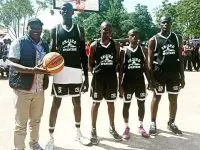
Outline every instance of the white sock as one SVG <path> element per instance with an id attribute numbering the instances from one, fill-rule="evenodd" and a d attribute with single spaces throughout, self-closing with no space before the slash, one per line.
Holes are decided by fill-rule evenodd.
<path id="1" fill-rule="evenodd" d="M 128 123 L 129 122 L 125 123 L 125 128 L 129 127 L 128 124 Z"/>
<path id="2" fill-rule="evenodd" d="M 139 127 L 143 127 L 143 121 L 139 121 Z"/>
<path id="3" fill-rule="evenodd" d="M 77 135 L 80 136 L 82 135 L 81 132 L 80 128 L 76 128 L 77 130 Z"/>
<path id="4" fill-rule="evenodd" d="M 153 120 L 151 123 L 152 126 L 156 126 L 155 122 Z"/>
<path id="5" fill-rule="evenodd" d="M 50 133 L 50 139 L 54 139 L 53 133 Z"/>

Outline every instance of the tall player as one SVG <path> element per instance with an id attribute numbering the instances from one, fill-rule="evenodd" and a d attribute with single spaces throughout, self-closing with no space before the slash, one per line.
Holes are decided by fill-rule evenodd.
<path id="1" fill-rule="evenodd" d="M 110 127 L 109 131 L 116 141 L 120 141 L 121 140 L 121 136 L 117 133 L 115 129 L 114 118 L 115 107 L 114 106 L 114 101 L 116 100 L 117 94 L 117 83 L 116 66 L 118 62 L 119 49 L 111 38 L 112 30 L 112 25 L 108 21 L 104 21 L 101 25 L 100 27 L 101 39 L 92 43 L 91 46 L 89 60 L 89 65 L 90 69 L 93 73 L 93 77 L 91 85 L 91 94 L 93 101 L 93 103 L 91 111 L 92 123 L 91 140 L 92 144 L 98 144 L 99 141 L 97 137 L 96 129 L 96 125 L 98 110 L 100 103 L 103 98 L 107 101 L 108 109 L 108 113 L 110 121 Z"/>
<path id="2" fill-rule="evenodd" d="M 121 50 L 120 54 L 119 85 L 119 92 L 121 97 L 125 96 L 124 97 L 123 114 L 123 116 L 125 124 L 125 130 L 123 134 L 123 138 L 126 139 L 126 140 L 130 138 L 130 129 L 128 124 L 129 118 L 129 110 L 131 102 L 132 97 L 134 93 L 137 100 L 138 109 L 139 125 L 139 130 L 140 134 L 144 137 L 149 137 L 149 135 L 145 130 L 143 127 L 143 122 L 145 111 L 145 102 L 146 94 L 145 79 L 143 73 L 144 73 L 144 71 L 149 82 L 150 78 L 148 70 L 146 58 L 142 48 L 139 42 L 139 33 L 138 29 L 131 29 L 128 33 L 129 42 L 129 46 L 122 50 Z"/>
<path id="3" fill-rule="evenodd" d="M 87 145 L 90 142 L 82 136 L 80 129 L 81 119 L 81 109 L 80 100 L 81 94 L 80 96 L 81 90 L 86 93 L 88 90 L 88 69 L 87 65 L 88 61 L 85 51 L 85 44 L 83 28 L 81 28 L 76 24 L 72 23 L 72 15 L 74 14 L 74 10 L 72 4 L 66 3 L 61 7 L 60 14 L 62 15 L 63 21 L 62 23 L 56 26 L 56 28 L 52 29 L 51 36 L 51 51 L 55 52 L 59 52 L 64 58 L 65 64 L 64 69 L 53 77 L 52 95 L 54 95 L 51 109 L 50 113 L 49 126 L 50 140 L 47 145 L 48 149 L 53 148 L 54 139 L 53 137 L 57 116 L 58 111 L 63 97 L 68 95 L 72 97 L 72 102 L 74 107 L 75 125 L 77 132 L 76 139 L 82 143 Z M 82 70 L 83 68 L 85 79 L 82 87 Z"/>
<path id="4" fill-rule="evenodd" d="M 168 93 L 169 103 L 169 114 L 168 129 L 172 131 L 173 133 L 178 134 L 182 134 L 182 133 L 175 124 L 175 120 L 177 109 L 177 100 L 178 94 L 180 89 L 184 87 L 185 83 L 184 74 L 184 69 L 183 60 L 181 54 L 181 42 L 178 37 L 175 33 L 171 32 L 172 18 L 168 15 L 163 15 L 160 21 L 161 31 L 149 40 L 148 55 L 148 64 L 150 72 L 152 83 L 154 90 L 153 98 L 151 104 L 151 123 L 149 131 L 151 135 L 156 135 L 156 120 L 158 108 L 162 93 L 164 93 L 165 87 Z"/>

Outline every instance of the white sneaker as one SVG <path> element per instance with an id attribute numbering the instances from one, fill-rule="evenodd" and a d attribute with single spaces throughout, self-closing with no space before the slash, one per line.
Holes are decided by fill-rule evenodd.
<path id="1" fill-rule="evenodd" d="M 33 150 L 43 150 L 43 149 L 39 144 L 38 142 L 29 142 L 30 149 Z"/>
<path id="2" fill-rule="evenodd" d="M 74 139 L 77 141 L 86 146 L 90 145 L 91 143 L 89 139 L 85 137 L 81 134 L 77 134 L 76 138 Z"/>
<path id="3" fill-rule="evenodd" d="M 45 150 L 53 150 L 54 148 L 54 139 L 55 138 L 51 137 L 47 144 L 45 148 Z"/>

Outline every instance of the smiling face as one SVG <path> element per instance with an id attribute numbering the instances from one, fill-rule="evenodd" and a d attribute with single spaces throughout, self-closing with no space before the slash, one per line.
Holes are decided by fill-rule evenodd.
<path id="1" fill-rule="evenodd" d="M 32 22 L 34 23 L 29 24 L 27 28 L 28 32 L 28 34 L 33 41 L 37 42 L 41 39 L 40 38 L 42 31 L 42 25 L 41 24 L 37 22 Z"/>

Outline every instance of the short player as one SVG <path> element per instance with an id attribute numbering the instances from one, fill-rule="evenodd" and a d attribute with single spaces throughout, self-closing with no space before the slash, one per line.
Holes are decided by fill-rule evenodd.
<path id="1" fill-rule="evenodd" d="M 143 122 L 145 111 L 145 104 L 146 92 L 145 79 L 143 73 L 144 73 L 144 71 L 149 82 L 150 78 L 148 70 L 146 58 L 142 47 L 139 43 L 139 30 L 137 29 L 131 29 L 128 33 L 129 42 L 129 46 L 121 50 L 120 55 L 119 87 L 119 91 L 120 97 L 124 97 L 123 114 L 123 116 L 125 124 L 125 130 L 123 134 L 123 138 L 127 140 L 128 139 L 130 138 L 130 128 L 128 124 L 129 118 L 129 110 L 133 94 L 135 93 L 135 96 L 137 100 L 138 107 L 139 127 L 139 131 L 143 137 L 149 137 L 149 135 L 145 130 L 143 127 Z"/>
<path id="2" fill-rule="evenodd" d="M 110 22 L 104 21 L 101 25 L 100 27 L 101 39 L 92 43 L 91 46 L 90 50 L 89 63 L 90 69 L 93 73 L 93 76 L 91 86 L 91 96 L 93 100 L 92 110 L 91 111 L 92 121 L 91 142 L 93 144 L 98 144 L 99 141 L 97 137 L 96 128 L 96 123 L 97 119 L 98 109 L 103 98 L 107 101 L 109 118 L 110 120 L 110 127 L 109 131 L 112 136 L 113 136 L 115 140 L 120 141 L 122 139 L 115 129 L 114 118 L 114 110 L 115 112 L 114 101 L 116 100 L 117 96 L 117 82 L 116 67 L 118 62 L 119 48 L 117 48 L 115 43 L 111 38 L 112 30 L 112 26 Z"/>

